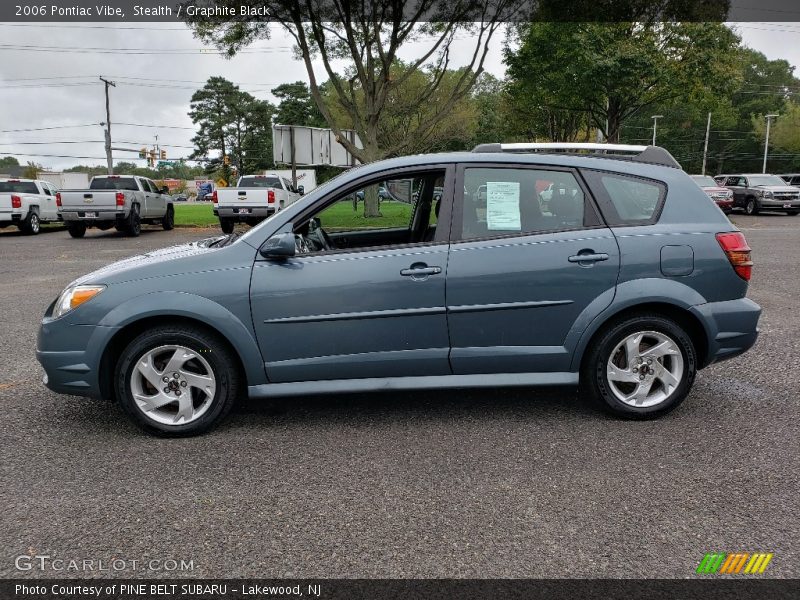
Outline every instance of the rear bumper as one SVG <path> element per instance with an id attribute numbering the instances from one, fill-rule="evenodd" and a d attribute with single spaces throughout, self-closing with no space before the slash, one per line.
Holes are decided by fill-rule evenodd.
<path id="1" fill-rule="evenodd" d="M 758 322 L 761 312 L 761 306 L 747 298 L 728 301 L 709 303 L 695 306 L 691 309 L 704 325 L 708 335 L 708 351 L 705 362 L 698 366 L 702 367 L 741 355 L 754 345 L 758 336 Z"/>
<path id="2" fill-rule="evenodd" d="M 237 220 L 245 220 L 249 218 L 264 218 L 272 215 L 275 211 L 275 207 L 255 206 L 226 206 L 224 207 L 216 207 L 213 213 L 221 218 L 225 218 Z"/>
<path id="3" fill-rule="evenodd" d="M 22 213 L 18 211 L 0 211 L 0 223 L 3 223 L 4 225 L 13 224 L 17 225 L 22 222 Z"/>
<path id="4" fill-rule="evenodd" d="M 66 210 L 62 209 L 61 214 L 62 220 L 66 222 L 75 221 L 80 221 L 88 223 L 100 221 L 114 221 L 126 218 L 126 214 L 124 210 L 108 209 L 98 209 L 92 210 L 88 209 L 82 210 Z M 87 212 L 96 214 L 96 217 L 86 217 Z"/>

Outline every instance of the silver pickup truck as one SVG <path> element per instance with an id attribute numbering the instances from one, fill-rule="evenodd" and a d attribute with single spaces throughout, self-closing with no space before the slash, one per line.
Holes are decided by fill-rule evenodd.
<path id="1" fill-rule="evenodd" d="M 153 181 L 144 177 L 128 175 L 110 175 L 106 176 L 94 176 L 87 190 L 61 190 L 61 216 L 66 225 L 71 236 L 77 238 L 83 237 L 88 227 L 96 227 L 104 231 L 113 227 L 119 231 L 135 237 L 140 234 L 142 223 L 161 224 L 164 230 L 171 230 L 174 226 L 174 209 L 172 199 L 166 187 L 159 189 Z"/>
<path id="2" fill-rule="evenodd" d="M 58 195 L 56 188 L 48 182 L 39 180 L 25 179 L 0 179 L 0 229 L 10 225 L 15 225 L 25 234 L 39 234 L 41 223 L 59 221 L 59 216 L 57 203 Z"/>

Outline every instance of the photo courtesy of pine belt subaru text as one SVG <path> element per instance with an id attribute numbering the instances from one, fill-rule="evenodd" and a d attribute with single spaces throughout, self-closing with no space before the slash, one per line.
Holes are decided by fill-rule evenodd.
<path id="1" fill-rule="evenodd" d="M 667 152 L 660 147 L 599 144 L 485 144 L 470 152 L 402 157 L 355 167 L 281 209 L 244 234 L 234 233 L 159 250 L 117 262 L 72 282 L 47 309 L 39 332 L 37 356 L 45 371 L 44 384 L 55 392 L 116 400 L 145 431 L 170 436 L 199 434 L 220 423 L 240 395 L 257 398 L 343 392 L 509 386 L 577 386 L 600 407 L 621 418 L 650 419 L 674 410 L 689 394 L 698 369 L 741 354 L 754 345 L 761 308 L 746 297 L 753 262 L 745 237 Z M 357 227 L 352 217 L 370 200 L 382 212 L 369 228 Z"/>

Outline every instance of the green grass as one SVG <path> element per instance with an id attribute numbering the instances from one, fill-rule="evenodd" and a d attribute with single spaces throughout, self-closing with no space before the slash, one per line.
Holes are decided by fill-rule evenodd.
<path id="1" fill-rule="evenodd" d="M 212 203 L 174 203 L 175 213 L 175 225 L 186 227 L 202 227 L 218 225 L 219 221 L 212 211 Z"/>
<path id="2" fill-rule="evenodd" d="M 353 210 L 352 201 L 340 201 L 319 213 L 322 227 L 327 231 L 343 231 L 358 229 L 408 227 L 411 216 L 411 205 L 402 202 L 388 201 L 381 202 L 381 217 L 365 218 L 363 214 L 363 202 L 359 203 L 357 212 Z"/>
<path id="3" fill-rule="evenodd" d="M 405 227 L 409 225 L 411 214 L 411 206 L 405 203 L 390 201 L 382 201 L 381 206 L 382 217 L 368 218 L 363 217 L 363 202 L 359 203 L 357 211 L 353 211 L 352 203 L 348 201 L 341 201 L 319 213 L 323 228 L 329 231 L 343 231 L 359 229 Z M 218 225 L 218 218 L 212 214 L 212 203 L 175 203 L 175 225 L 181 227 L 205 227 Z"/>

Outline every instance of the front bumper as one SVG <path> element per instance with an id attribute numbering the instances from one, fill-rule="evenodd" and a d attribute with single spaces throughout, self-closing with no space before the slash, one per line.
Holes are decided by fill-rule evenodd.
<path id="1" fill-rule="evenodd" d="M 800 210 L 800 199 L 760 198 L 759 201 L 761 208 L 768 209 L 795 209 Z"/>
<path id="2" fill-rule="evenodd" d="M 704 367 L 711 364 L 739 356 L 751 348 L 756 342 L 759 331 L 757 325 L 762 310 L 760 306 L 748 298 L 703 304 L 692 307 L 692 311 L 698 316 L 705 327 L 708 335 L 708 350 L 705 362 L 699 366 Z"/>
<path id="3" fill-rule="evenodd" d="M 271 216 L 275 211 L 275 207 L 253 206 L 243 206 L 239 207 L 235 206 L 228 206 L 226 207 L 214 207 L 214 214 L 221 218 L 240 220 L 244 220 L 252 218 L 265 218 Z"/>
<path id="4" fill-rule="evenodd" d="M 57 320 L 45 319 L 42 323 L 38 335 L 36 356 L 44 371 L 43 384 L 51 390 L 58 393 L 97 398 L 102 397 L 100 368 L 103 350 L 111 338 L 120 328 L 91 325 L 70 325 Z"/>

